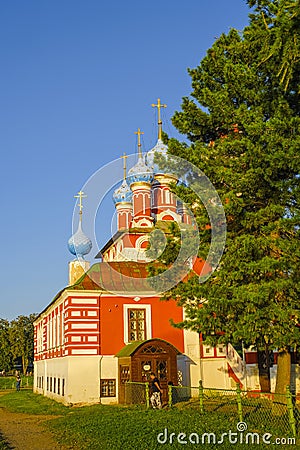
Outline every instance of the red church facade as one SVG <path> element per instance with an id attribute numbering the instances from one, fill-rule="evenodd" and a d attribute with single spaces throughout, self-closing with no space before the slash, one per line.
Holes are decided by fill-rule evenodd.
<path id="1" fill-rule="evenodd" d="M 69 249 L 76 259 L 70 263 L 69 283 L 40 314 L 35 322 L 34 353 L 34 391 L 67 404 L 96 403 L 114 403 L 124 401 L 124 384 L 128 381 L 142 382 L 148 380 L 152 370 L 156 373 L 164 389 L 170 381 L 175 385 L 197 387 L 201 379 L 206 387 L 231 388 L 238 382 L 249 389 L 260 390 L 256 352 L 245 352 L 243 359 L 231 345 L 213 348 L 204 344 L 198 333 L 173 327 L 169 320 L 179 323 L 184 319 L 184 310 L 173 301 L 162 301 L 161 296 L 153 288 L 147 277 L 147 267 L 149 263 L 154 264 L 146 255 L 150 232 L 164 224 L 173 221 L 192 227 L 192 220 L 183 204 L 177 201 L 170 189 L 170 183 L 177 180 L 172 174 L 163 174 L 154 164 L 154 154 L 167 155 L 167 148 L 160 139 L 161 128 L 156 146 L 143 157 L 138 140 L 139 157 L 136 165 L 129 170 L 127 177 L 125 165 L 123 183 L 114 193 L 118 227 L 117 232 L 98 254 L 101 260 L 90 268 L 84 257 L 91 249 L 91 242 L 81 229 L 82 213 L 81 208 L 82 192 L 80 192 L 80 213 L 78 230 L 69 240 Z M 203 268 L 209 270 L 201 260 L 195 259 L 188 261 L 189 270 L 199 275 Z M 271 374 L 274 380 L 275 372 Z"/>

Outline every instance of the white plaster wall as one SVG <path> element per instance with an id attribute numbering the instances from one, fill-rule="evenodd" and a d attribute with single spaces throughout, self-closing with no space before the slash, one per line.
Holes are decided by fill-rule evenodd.
<path id="1" fill-rule="evenodd" d="M 61 402 L 66 403 L 66 393 L 68 374 L 68 362 L 67 358 L 57 358 L 53 359 L 42 360 L 34 362 L 34 392 L 39 393 L 54 399 Z M 65 396 L 59 395 L 53 392 L 47 391 L 47 377 L 52 378 L 60 379 L 61 387 L 60 385 L 60 390 L 62 393 L 62 379 L 65 379 Z M 40 377 L 43 376 L 43 388 L 37 388 L 37 377 Z"/>
<path id="2" fill-rule="evenodd" d="M 35 381 L 34 386 L 34 392 L 42 394 L 57 401 L 67 404 L 101 403 L 105 404 L 116 403 L 118 398 L 118 369 L 117 358 L 113 356 L 92 356 L 87 355 L 83 356 L 73 356 L 37 361 L 34 364 Z M 109 378 L 116 379 L 116 397 L 100 398 L 100 378 L 105 379 Z M 63 396 L 53 392 L 47 391 L 47 377 L 65 379 L 65 395 Z M 37 377 L 44 376 L 43 389 L 37 387 Z M 60 390 L 62 393 L 62 380 Z"/>
<path id="3" fill-rule="evenodd" d="M 89 403 L 99 403 L 100 391 L 99 362 L 101 357 L 97 356 L 86 356 L 67 357 L 68 361 L 68 378 L 66 384 L 66 392 L 65 396 L 68 404 Z"/>
<path id="4" fill-rule="evenodd" d="M 203 379 L 203 367 L 201 362 L 200 353 L 200 349 L 199 334 L 195 332 L 188 330 L 184 330 L 184 351 L 186 356 L 185 363 L 185 372 L 189 375 L 186 375 L 186 379 L 187 385 L 194 387 L 199 386 L 199 380 Z M 183 318 L 185 318 L 185 313 L 183 310 Z"/>
<path id="5" fill-rule="evenodd" d="M 227 363 L 225 358 L 215 359 L 217 358 L 206 359 L 200 357 L 200 345 L 198 333 L 188 330 L 184 330 L 184 348 L 186 356 L 186 371 L 189 371 L 189 385 L 193 387 L 199 387 L 199 380 L 203 381 L 203 387 L 219 388 L 222 389 L 230 388 L 230 380 L 228 376 Z"/>
<path id="6" fill-rule="evenodd" d="M 232 378 L 233 384 L 232 386 L 231 378 L 228 375 L 228 368 L 226 359 L 222 358 L 218 359 L 214 358 L 215 359 L 202 359 L 201 363 L 202 367 L 203 379 L 202 377 L 203 386 L 208 388 L 231 389 L 233 386 L 235 389 L 235 383 Z"/>

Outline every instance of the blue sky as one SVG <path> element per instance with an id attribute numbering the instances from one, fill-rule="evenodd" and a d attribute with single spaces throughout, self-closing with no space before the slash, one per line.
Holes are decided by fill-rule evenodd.
<path id="1" fill-rule="evenodd" d="M 68 281 L 68 262 L 72 257 L 67 248 L 67 241 L 72 233 L 72 217 L 75 204 L 74 196 L 96 171 L 124 153 L 135 153 L 136 139 L 134 132 L 139 126 L 143 131 L 143 149 L 148 150 L 154 145 L 157 137 L 155 112 L 151 105 L 159 96 L 169 107 L 163 111 L 164 130 L 172 136 L 179 137 L 171 123 L 171 117 L 180 107 L 182 97 L 190 94 L 191 88 L 187 68 L 197 66 L 217 36 L 233 27 L 241 30 L 248 22 L 248 8 L 244 0 L 181 1 L 173 0 L 142 2 L 133 0 L 104 2 L 100 1 L 54 0 L 46 2 L 14 0 L 0 3 L 0 139 L 2 187 L 1 192 L 1 237 L 2 244 L 0 298 L 0 317 L 10 319 L 22 314 L 41 311 Z M 112 217 L 114 210 L 112 200 L 107 196 L 96 224 L 96 235 L 100 247 L 110 238 Z M 90 259 L 92 263 L 97 250 L 93 248 Z"/>

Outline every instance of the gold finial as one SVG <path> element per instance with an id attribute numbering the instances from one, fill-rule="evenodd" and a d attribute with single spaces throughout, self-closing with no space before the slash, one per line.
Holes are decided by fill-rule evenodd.
<path id="1" fill-rule="evenodd" d="M 137 132 L 134 133 L 138 135 L 138 153 L 139 157 L 142 157 L 141 146 L 141 141 L 140 136 L 145 133 L 141 131 L 139 127 Z"/>
<path id="2" fill-rule="evenodd" d="M 123 157 L 122 155 L 121 157 L 123 160 L 123 179 L 125 182 L 126 178 L 126 160 L 128 157 L 124 151 Z"/>
<path id="3" fill-rule="evenodd" d="M 80 221 L 82 220 L 82 210 L 83 208 L 82 199 L 87 197 L 87 195 L 85 195 L 83 191 L 79 191 L 77 196 L 76 194 L 74 197 L 75 198 L 79 198 L 79 205 L 78 205 L 79 207 Z"/>
<path id="4" fill-rule="evenodd" d="M 162 135 L 162 127 L 161 112 L 161 108 L 165 108 L 168 106 L 165 104 L 161 104 L 161 102 L 159 98 L 158 97 L 157 104 L 152 104 L 152 107 L 157 107 L 158 113 L 158 139 L 160 139 L 161 141 Z"/>

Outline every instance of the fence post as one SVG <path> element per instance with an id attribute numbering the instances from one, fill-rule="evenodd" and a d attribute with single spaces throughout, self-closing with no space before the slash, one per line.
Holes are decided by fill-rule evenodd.
<path id="1" fill-rule="evenodd" d="M 292 431 L 294 437 L 296 437 L 296 423 L 294 415 L 293 405 L 292 394 L 290 390 L 290 385 L 286 386 L 286 392 L 287 404 L 289 419 L 289 423 L 291 427 L 291 431 Z"/>
<path id="2" fill-rule="evenodd" d="M 172 407 L 172 387 L 173 387 L 172 385 L 168 385 L 168 407 Z"/>
<path id="3" fill-rule="evenodd" d="M 145 391 L 146 403 L 146 407 L 148 410 L 150 406 L 149 395 L 149 382 L 146 382 L 145 385 Z"/>
<path id="4" fill-rule="evenodd" d="M 243 420 L 242 405 L 241 390 L 240 383 L 236 383 L 236 387 L 237 399 L 238 412 L 239 422 L 242 422 Z"/>
<path id="5" fill-rule="evenodd" d="M 203 413 L 204 413 L 204 392 L 202 380 L 199 380 L 199 398 L 200 412 Z"/>

